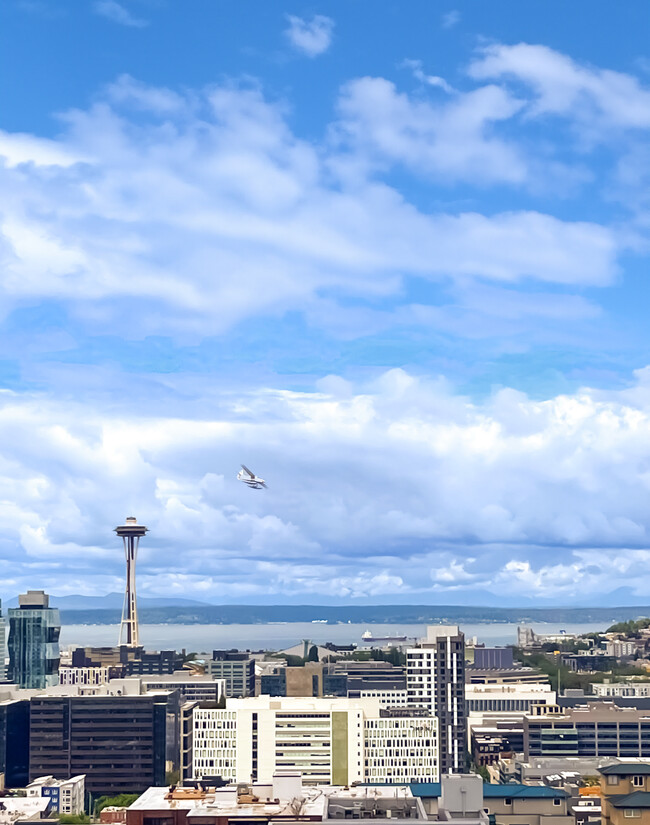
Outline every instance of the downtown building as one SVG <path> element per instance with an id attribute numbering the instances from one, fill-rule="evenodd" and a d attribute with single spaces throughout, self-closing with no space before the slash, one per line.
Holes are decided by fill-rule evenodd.
<path id="1" fill-rule="evenodd" d="M 95 796 L 140 793 L 150 786 L 165 784 L 166 772 L 178 770 L 180 753 L 179 732 L 179 704 L 177 692 L 122 696 L 83 696 L 39 695 L 32 697 L 29 703 L 29 779 L 33 782 L 44 775 L 66 780 L 85 773 L 85 789 Z"/>
<path id="2" fill-rule="evenodd" d="M 59 649 L 59 638 L 61 623 L 58 609 L 49 607 L 49 596 L 42 591 L 29 591 L 19 597 L 19 607 L 8 609 L 9 629 L 8 649 L 9 653 L 9 679 L 21 688 L 36 689 L 43 689 L 57 684 L 60 658 Z"/>
<path id="3" fill-rule="evenodd" d="M 182 723 L 183 779 L 209 780 L 216 777 L 228 782 L 270 782 L 276 772 L 300 772 L 306 785 L 349 785 L 354 782 L 395 783 L 439 781 L 437 720 L 424 709 L 382 709 L 378 699 L 315 698 L 276 698 L 261 696 L 247 699 L 228 699 L 226 709 L 189 704 L 184 706 Z"/>
<path id="4" fill-rule="evenodd" d="M 467 739 L 465 696 L 465 652 L 464 635 L 457 626 L 440 626 L 427 627 L 427 636 L 418 647 L 407 648 L 406 681 L 408 707 L 424 708 L 437 722 L 439 754 L 438 762 L 440 774 L 463 773 L 466 767 Z"/>

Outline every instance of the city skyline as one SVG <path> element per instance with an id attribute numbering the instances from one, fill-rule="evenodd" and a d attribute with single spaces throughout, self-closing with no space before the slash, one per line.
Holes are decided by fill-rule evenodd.
<path id="1" fill-rule="evenodd" d="M 151 530 L 138 559 L 138 594 L 220 603 L 421 603 L 600 604 L 613 591 L 639 601 L 650 588 L 650 341 L 647 334 L 650 92 L 649 7 L 638 0 L 619 8 L 581 0 L 520 8 L 509 3 L 413 2 L 406 18 L 397 2 L 302 4 L 193 2 L 191 10 L 169 0 L 9 1 L 0 10 L 5 60 L 16 80 L 0 89 L 0 254 L 3 258 L 0 377 L 0 597 L 39 587 L 54 595 L 114 593 L 124 589 L 124 559 L 111 529 L 133 511 Z M 253 491 L 235 480 L 242 462 L 266 479 L 270 489 Z"/>

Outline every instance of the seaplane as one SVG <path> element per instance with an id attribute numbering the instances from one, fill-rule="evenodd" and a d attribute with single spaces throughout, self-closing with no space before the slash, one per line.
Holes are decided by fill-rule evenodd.
<path id="1" fill-rule="evenodd" d="M 237 479 L 241 481 L 251 488 L 254 489 L 259 489 L 264 488 L 268 489 L 264 479 L 257 476 L 248 468 L 242 464 L 240 470 L 237 475 Z"/>

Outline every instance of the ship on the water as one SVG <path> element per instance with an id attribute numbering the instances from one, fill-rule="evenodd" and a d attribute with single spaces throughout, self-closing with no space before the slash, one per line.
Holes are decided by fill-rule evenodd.
<path id="1" fill-rule="evenodd" d="M 386 643 L 391 643 L 404 642 L 408 639 L 406 635 L 376 636 L 369 630 L 366 630 L 362 635 L 362 642 L 367 643 L 381 642 Z"/>

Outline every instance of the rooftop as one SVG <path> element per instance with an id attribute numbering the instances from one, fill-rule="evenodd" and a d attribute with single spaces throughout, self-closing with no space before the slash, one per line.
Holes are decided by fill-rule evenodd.
<path id="1" fill-rule="evenodd" d="M 650 775 L 650 763 L 639 760 L 631 759 L 612 764 L 599 769 L 600 773 L 604 775 L 616 775 L 620 776 L 633 775 Z"/>
<path id="2" fill-rule="evenodd" d="M 483 788 L 483 799 L 508 798 L 565 798 L 570 795 L 564 790 L 540 785 L 536 786 L 520 784 L 494 784 L 484 783 Z M 415 797 L 439 797 L 441 793 L 441 783 L 411 783 L 410 788 Z"/>
<path id="3" fill-rule="evenodd" d="M 650 808 L 650 792 L 641 791 L 637 791 L 630 794 L 619 796 L 614 796 L 609 798 L 609 802 L 616 808 Z"/>

